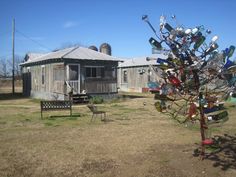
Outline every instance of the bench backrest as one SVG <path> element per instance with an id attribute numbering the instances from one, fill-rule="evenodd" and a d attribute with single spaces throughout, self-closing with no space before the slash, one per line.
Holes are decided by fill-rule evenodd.
<path id="1" fill-rule="evenodd" d="M 72 103 L 71 101 L 62 101 L 58 100 L 56 101 L 41 101 L 41 110 L 51 110 L 55 109 L 53 110 L 62 109 L 71 109 Z"/>

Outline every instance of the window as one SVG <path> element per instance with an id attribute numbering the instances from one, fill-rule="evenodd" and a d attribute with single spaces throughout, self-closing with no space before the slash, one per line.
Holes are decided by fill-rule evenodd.
<path id="1" fill-rule="evenodd" d="M 42 78 L 41 76 L 42 81 L 42 85 L 46 84 L 45 83 L 45 66 L 42 66 L 41 69 L 41 74 Z"/>
<path id="2" fill-rule="evenodd" d="M 64 65 L 56 65 L 54 66 L 53 67 L 53 80 L 56 81 L 63 81 L 64 79 Z"/>
<path id="3" fill-rule="evenodd" d="M 89 78 L 100 78 L 104 77 L 104 67 L 86 67 L 86 77 Z"/>
<path id="4" fill-rule="evenodd" d="M 124 70 L 123 73 L 123 82 L 126 83 L 127 83 L 127 70 Z"/>

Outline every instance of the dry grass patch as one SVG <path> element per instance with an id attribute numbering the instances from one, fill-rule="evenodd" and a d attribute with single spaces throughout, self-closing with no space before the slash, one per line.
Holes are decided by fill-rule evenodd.
<path id="1" fill-rule="evenodd" d="M 90 123 L 91 113 L 85 105 L 73 106 L 73 117 L 67 117 L 67 111 L 59 111 L 45 112 L 45 120 L 40 118 L 39 101 L 24 98 L 13 100 L 0 100 L 1 105 L 0 110 L 0 176 L 14 176 L 21 177 L 25 176 L 44 177 L 51 176 L 68 177 L 72 176 L 93 177 L 131 177 L 135 176 L 144 177 L 156 177 L 160 176 L 171 177 L 182 176 L 180 177 L 215 176 L 236 176 L 235 168 L 231 167 L 224 171 L 221 168 L 213 166 L 214 160 L 199 161 L 199 159 L 193 156 L 194 149 L 199 146 L 200 134 L 197 128 L 188 128 L 179 124 L 165 115 L 157 112 L 154 108 L 154 102 L 152 95 L 146 94 L 142 95 L 138 94 L 137 96 L 133 95 L 108 103 L 98 105 L 98 109 L 106 111 L 109 121 L 104 123 L 100 121 L 99 116 L 94 123 Z M 235 109 L 230 109 L 230 113 L 231 117 L 220 130 L 214 133 L 222 134 L 225 132 L 231 132 L 235 130 L 236 121 L 234 118 Z M 235 166 L 235 161 L 230 163 Z M 227 158 L 224 154 L 222 157 Z"/>

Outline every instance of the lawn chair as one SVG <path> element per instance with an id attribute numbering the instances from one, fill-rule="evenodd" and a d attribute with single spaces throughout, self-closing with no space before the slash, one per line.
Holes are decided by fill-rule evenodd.
<path id="1" fill-rule="evenodd" d="M 92 117 L 90 121 L 91 123 L 93 121 L 93 117 L 95 120 L 96 116 L 96 115 L 100 114 L 101 116 L 101 122 L 102 121 L 106 121 L 106 112 L 104 111 L 98 111 L 96 106 L 91 104 L 89 105 L 87 105 L 87 106 L 93 114 L 92 113 Z M 94 117 L 95 114 L 95 119 Z M 104 115 L 104 118 L 102 118 L 103 117 Z"/>

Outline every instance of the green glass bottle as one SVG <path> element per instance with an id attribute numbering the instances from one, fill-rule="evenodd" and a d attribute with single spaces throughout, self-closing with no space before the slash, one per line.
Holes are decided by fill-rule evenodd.
<path id="1" fill-rule="evenodd" d="M 196 42 L 195 43 L 193 48 L 196 50 L 202 45 L 206 38 L 204 36 L 200 36 Z"/>

